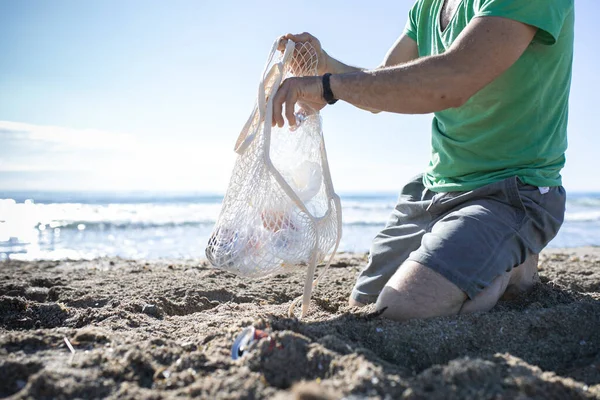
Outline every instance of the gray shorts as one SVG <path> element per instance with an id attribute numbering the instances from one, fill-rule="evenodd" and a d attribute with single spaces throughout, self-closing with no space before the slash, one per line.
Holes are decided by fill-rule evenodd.
<path id="1" fill-rule="evenodd" d="M 552 187 L 547 191 L 522 183 L 516 176 L 469 191 L 437 193 L 424 188 L 420 174 L 409 182 L 401 191 L 398 202 L 386 226 L 373 240 L 368 263 L 361 272 L 352 293 L 354 299 L 365 304 L 375 302 L 386 283 L 405 260 L 413 260 L 432 269 L 452 282 L 472 298 L 484 289 L 498 276 L 523 263 L 529 255 L 539 253 L 557 233 L 564 219 L 566 194 L 563 187 Z"/>

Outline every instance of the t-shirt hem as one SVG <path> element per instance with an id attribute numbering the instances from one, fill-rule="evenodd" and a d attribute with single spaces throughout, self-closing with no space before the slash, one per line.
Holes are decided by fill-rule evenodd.
<path id="1" fill-rule="evenodd" d="M 423 184 L 427 189 L 437 193 L 463 191 L 471 191 L 496 182 L 509 178 L 511 176 L 508 176 L 498 179 L 486 181 L 481 181 L 465 183 L 439 184 L 430 184 L 427 178 L 426 174 L 423 175 Z M 538 179 L 530 177 L 517 175 L 522 182 L 528 185 L 539 187 L 555 187 L 562 186 L 562 179 Z"/>
<path id="2" fill-rule="evenodd" d="M 417 36 L 415 32 L 409 29 L 405 29 L 404 32 L 404 34 L 412 39 L 416 42 L 417 42 Z"/>

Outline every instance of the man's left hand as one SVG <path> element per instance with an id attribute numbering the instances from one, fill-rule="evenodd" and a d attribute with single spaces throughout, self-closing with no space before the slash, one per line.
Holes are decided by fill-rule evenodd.
<path id="1" fill-rule="evenodd" d="M 286 79 L 281 85 L 276 94 L 273 100 L 273 111 L 272 126 L 276 125 L 280 127 L 284 126 L 283 107 L 285 103 L 285 117 L 288 121 L 289 125 L 293 127 L 296 125 L 295 110 L 296 103 L 309 114 L 319 111 L 327 105 L 322 96 L 323 91 L 322 84 L 322 76 L 311 76 L 309 77 L 295 77 Z"/>

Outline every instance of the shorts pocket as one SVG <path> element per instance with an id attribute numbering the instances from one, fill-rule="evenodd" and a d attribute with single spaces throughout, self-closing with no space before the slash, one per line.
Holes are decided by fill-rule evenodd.
<path id="1" fill-rule="evenodd" d="M 515 217 L 517 229 L 523 224 L 526 216 L 527 215 L 526 208 L 523 202 L 519 193 L 519 182 L 517 176 L 505 179 L 504 182 L 504 194 L 506 197 L 506 201 L 514 208 L 515 212 Z"/>
<path id="2" fill-rule="evenodd" d="M 557 234 L 564 220 L 566 197 L 565 189 L 561 186 L 555 187 L 551 187 L 547 193 L 542 194 L 536 186 L 524 184 L 519 184 L 519 191 L 520 201 L 526 216 L 525 221 L 519 231 L 520 235 L 534 253 L 539 253 Z"/>

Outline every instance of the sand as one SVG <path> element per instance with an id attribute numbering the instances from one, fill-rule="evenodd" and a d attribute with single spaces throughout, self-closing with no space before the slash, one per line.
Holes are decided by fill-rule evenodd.
<path id="1" fill-rule="evenodd" d="M 486 399 L 540 398 L 545 399 L 600 398 L 600 248 L 545 251 L 540 259 L 541 282 L 530 295 L 498 304 L 491 312 L 400 323 L 389 321 L 373 315 L 371 308 L 348 308 L 346 298 L 367 255 L 341 253 L 314 295 L 309 316 L 302 320 L 287 318 L 287 309 L 292 299 L 301 294 L 304 278 L 303 270 L 252 282 L 212 268 L 203 261 L 165 261 L 153 262 L 107 259 L 88 261 L 32 262 L 7 261 L 0 263 L 0 397 L 29 398 L 94 398 L 155 399 L 193 396 L 214 399 L 246 398 L 359 399 Z M 238 333 L 249 324 L 268 331 L 272 339 L 262 339 L 239 360 L 231 360 L 231 346 Z M 76 352 L 69 351 L 65 338 Z"/>

